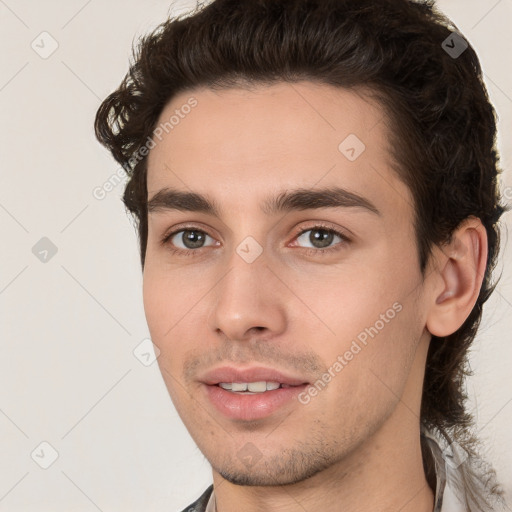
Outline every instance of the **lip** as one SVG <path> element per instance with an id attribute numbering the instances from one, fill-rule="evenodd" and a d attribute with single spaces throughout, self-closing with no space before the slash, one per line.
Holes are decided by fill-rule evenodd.
<path id="1" fill-rule="evenodd" d="M 222 382 L 239 382 L 239 383 L 264 381 L 271 382 L 276 382 L 293 386 L 297 386 L 309 383 L 304 378 L 287 375 L 275 369 L 262 367 L 237 368 L 225 366 L 210 371 L 204 374 L 199 380 L 205 384 L 210 385 L 216 385 Z"/>
<path id="2" fill-rule="evenodd" d="M 244 421 L 252 421 L 268 417 L 278 410 L 294 402 L 298 403 L 297 396 L 309 385 L 304 379 L 287 375 L 275 369 L 260 367 L 244 368 L 222 367 L 211 371 L 202 376 L 201 380 L 205 397 L 221 414 L 230 419 Z M 232 392 L 221 388 L 218 384 L 222 382 L 259 382 L 257 381 L 277 382 L 288 385 L 289 387 L 266 391 L 262 393 L 246 394 Z"/>

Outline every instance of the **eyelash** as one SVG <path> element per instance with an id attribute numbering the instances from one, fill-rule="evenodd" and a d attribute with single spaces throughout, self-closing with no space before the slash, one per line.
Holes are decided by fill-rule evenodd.
<path id="1" fill-rule="evenodd" d="M 322 249 L 306 248 L 302 248 L 305 254 L 309 256 L 314 256 L 330 254 L 341 250 L 342 246 L 352 241 L 345 235 L 336 229 L 321 223 L 301 230 L 294 236 L 294 240 L 309 231 L 322 230 L 340 237 L 342 241 L 338 243 L 334 246 Z M 210 236 L 206 231 L 197 227 L 197 226 L 183 226 L 163 236 L 160 243 L 168 249 L 171 253 L 181 255 L 194 257 L 199 255 L 202 253 L 201 249 L 205 249 L 207 247 L 203 247 L 196 249 L 181 249 L 172 247 L 170 240 L 177 234 L 184 231 L 195 231 Z"/>

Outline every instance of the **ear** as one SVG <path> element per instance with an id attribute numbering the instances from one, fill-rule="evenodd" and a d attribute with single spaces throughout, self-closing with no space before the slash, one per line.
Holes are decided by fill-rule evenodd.
<path id="1" fill-rule="evenodd" d="M 436 262 L 433 279 L 434 284 L 430 307 L 427 317 L 426 327 L 431 334 L 440 337 L 448 336 L 457 330 L 464 322 L 472 311 L 478 297 L 483 280 L 487 262 L 487 233 L 480 219 L 472 216 L 463 221 L 454 232 L 450 243 L 436 248 L 435 253 Z"/>

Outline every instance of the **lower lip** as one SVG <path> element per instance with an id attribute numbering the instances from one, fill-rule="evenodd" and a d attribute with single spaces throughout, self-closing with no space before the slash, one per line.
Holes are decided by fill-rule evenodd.
<path id="1" fill-rule="evenodd" d="M 229 418 L 238 420 L 249 421 L 261 419 L 270 415 L 277 410 L 295 399 L 307 387 L 307 383 L 302 385 L 285 388 L 280 388 L 256 394 L 246 394 L 236 393 L 225 390 L 217 385 L 204 385 L 208 398 L 218 411 Z"/>

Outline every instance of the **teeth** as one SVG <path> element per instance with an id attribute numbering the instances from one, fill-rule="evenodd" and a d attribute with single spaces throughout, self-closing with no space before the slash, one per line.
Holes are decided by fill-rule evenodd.
<path id="1" fill-rule="evenodd" d="M 224 389 L 236 392 L 264 392 L 268 390 L 274 390 L 280 388 L 281 384 L 277 382 L 273 382 L 259 381 L 260 382 L 240 383 L 219 383 L 219 386 Z"/>
<path id="2" fill-rule="evenodd" d="M 232 387 L 231 390 L 233 391 L 237 391 L 241 392 L 243 391 L 247 391 L 248 386 L 247 383 L 232 383 Z"/>
<path id="3" fill-rule="evenodd" d="M 261 382 L 257 382 L 249 383 L 247 385 L 247 390 L 251 392 L 263 392 L 267 390 L 265 381 L 259 381 Z"/>

